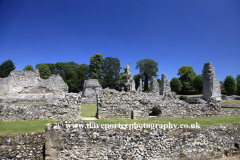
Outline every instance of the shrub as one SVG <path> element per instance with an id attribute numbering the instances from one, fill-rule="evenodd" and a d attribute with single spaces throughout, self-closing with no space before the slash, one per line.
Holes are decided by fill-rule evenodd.
<path id="1" fill-rule="evenodd" d="M 182 85 L 179 79 L 175 77 L 171 79 L 173 80 L 170 81 L 171 90 L 177 93 L 178 94 L 181 90 Z"/>
<path id="2" fill-rule="evenodd" d="M 181 95 L 180 98 L 180 100 L 186 100 L 187 96 L 183 95 Z"/>

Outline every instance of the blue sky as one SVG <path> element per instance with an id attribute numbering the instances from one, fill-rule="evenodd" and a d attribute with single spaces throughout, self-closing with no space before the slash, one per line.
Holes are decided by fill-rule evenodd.
<path id="1" fill-rule="evenodd" d="M 178 69 L 185 65 L 191 65 L 196 73 L 200 75 L 205 62 L 212 62 L 218 79 L 223 81 L 227 75 L 231 75 L 235 78 L 240 72 L 240 0 L 20 0 L 0 0 L 0 64 L 9 59 L 13 61 L 17 70 L 21 70 L 28 64 L 35 66 L 40 63 L 45 63 L 68 62 L 73 61 L 79 64 L 89 64 L 91 56 L 97 53 L 102 53 L 103 57 L 114 57 L 120 59 L 121 67 L 125 67 L 129 62 L 133 75 L 140 72 L 135 69 L 137 61 L 147 58 L 152 59 L 159 63 L 159 70 L 157 78 L 161 78 L 161 74 L 165 73 L 170 80 L 174 77 L 178 77 Z"/>

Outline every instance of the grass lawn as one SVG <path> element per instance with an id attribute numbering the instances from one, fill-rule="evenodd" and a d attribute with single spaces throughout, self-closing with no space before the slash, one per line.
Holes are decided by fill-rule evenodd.
<path id="1" fill-rule="evenodd" d="M 36 132 L 45 131 L 45 125 L 48 123 L 53 123 L 59 121 L 57 120 L 32 120 L 30 121 L 8 121 L 4 122 L 0 121 L 0 135 L 16 135 L 22 133 L 29 133 Z"/>
<path id="2" fill-rule="evenodd" d="M 240 108 L 221 108 L 221 110 L 240 110 Z"/>
<path id="3" fill-rule="evenodd" d="M 97 106 L 95 105 L 81 105 L 81 117 L 95 117 L 97 112 Z"/>
<path id="4" fill-rule="evenodd" d="M 224 100 L 219 104 L 233 104 L 240 105 L 240 100 Z"/>
<path id="5" fill-rule="evenodd" d="M 191 124 L 195 124 L 197 121 L 199 125 L 200 123 L 200 127 L 209 126 L 219 125 L 222 124 L 222 125 L 235 124 L 240 122 L 240 115 L 236 116 L 232 116 L 218 117 L 212 117 L 194 118 L 153 118 L 146 120 L 141 120 L 123 119 L 107 119 L 93 120 L 90 122 L 95 122 L 99 124 L 133 124 L 134 122 L 137 123 L 144 124 L 142 123 L 148 124 L 146 123 L 161 124 L 168 124 L 169 122 L 172 124 L 178 124 L 178 125 L 182 124 L 186 124 L 190 125 Z"/>
<path id="6" fill-rule="evenodd" d="M 26 104 L 39 105 L 43 105 L 47 103 L 35 102 L 31 102 L 33 103 L 29 102 L 26 103 L 22 102 L 17 103 L 20 104 Z"/>
<path id="7" fill-rule="evenodd" d="M 203 96 L 203 94 L 200 94 L 196 95 L 179 95 L 182 96 L 195 97 Z"/>

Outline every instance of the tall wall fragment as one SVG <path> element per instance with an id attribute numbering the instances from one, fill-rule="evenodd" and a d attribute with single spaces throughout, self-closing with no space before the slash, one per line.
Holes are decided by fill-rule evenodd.
<path id="1" fill-rule="evenodd" d="M 151 92 L 158 93 L 159 93 L 159 85 L 156 78 L 153 76 L 151 78 L 151 83 L 150 84 L 151 88 Z"/>
<path id="2" fill-rule="evenodd" d="M 126 81 L 125 85 L 127 89 L 127 91 L 135 91 L 135 82 L 132 78 L 130 67 L 130 62 L 129 64 L 128 62 L 127 67 Z"/>
<path id="3" fill-rule="evenodd" d="M 99 83 L 97 79 L 88 79 L 90 80 L 85 80 L 84 82 L 82 94 L 82 97 L 94 97 L 94 98 L 96 97 L 96 93 L 97 91 L 102 89 L 102 87 Z"/>
<path id="4" fill-rule="evenodd" d="M 139 85 L 137 90 L 138 92 L 142 92 L 142 78 L 140 78 L 139 81 Z"/>
<path id="5" fill-rule="evenodd" d="M 170 93 L 171 91 L 171 89 L 169 81 L 166 75 L 167 74 L 162 74 L 161 77 L 161 93 L 159 94 L 164 95 L 165 92 Z"/>
<path id="6" fill-rule="evenodd" d="M 65 83 L 60 75 L 51 75 L 51 77 L 47 79 L 44 79 L 40 78 L 40 75 L 38 70 L 37 69 L 34 71 L 17 71 L 13 70 L 8 77 L 4 78 L 0 78 L 0 99 L 16 99 L 20 100 L 21 99 L 36 100 L 40 99 L 43 100 L 55 98 L 63 98 L 68 91 L 68 87 L 66 83 Z"/>
<path id="7" fill-rule="evenodd" d="M 219 80 L 217 78 L 215 74 L 215 71 L 213 66 L 211 62 L 208 62 L 204 64 L 203 71 L 203 98 L 206 100 L 210 99 L 210 97 L 217 98 L 215 99 L 221 101 L 221 93 Z"/>

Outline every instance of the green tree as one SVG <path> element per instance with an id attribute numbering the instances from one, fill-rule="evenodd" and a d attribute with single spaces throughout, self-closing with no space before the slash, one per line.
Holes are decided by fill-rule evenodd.
<path id="1" fill-rule="evenodd" d="M 121 69 L 120 64 L 120 62 L 118 58 L 108 57 L 106 57 L 103 61 L 102 68 L 101 66 L 102 70 L 102 74 L 103 73 L 101 76 L 103 77 L 102 87 L 104 88 L 108 87 L 113 89 L 117 89 L 118 87 L 118 80 L 120 77 L 120 73 L 119 73 Z"/>
<path id="2" fill-rule="evenodd" d="M 35 67 L 39 70 L 40 76 L 40 77 L 44 79 L 48 79 L 51 75 L 50 69 L 49 68 L 47 64 L 40 63 L 42 64 L 39 64 Z"/>
<path id="3" fill-rule="evenodd" d="M 198 90 L 198 93 L 202 93 L 203 89 L 203 76 L 201 75 L 196 75 L 193 80 L 193 85 L 196 90 Z"/>
<path id="4" fill-rule="evenodd" d="M 25 71 L 34 71 L 34 69 L 32 65 L 28 65 L 22 70 Z"/>
<path id="5" fill-rule="evenodd" d="M 134 73 L 133 78 L 135 82 L 135 87 L 136 91 L 139 85 L 139 81 L 141 77 L 142 78 L 143 77 L 139 74 L 135 74 Z"/>
<path id="6" fill-rule="evenodd" d="M 127 67 L 123 67 L 123 70 L 125 71 L 121 72 L 120 73 L 120 78 L 118 80 L 118 84 L 119 82 L 120 89 L 125 86 L 126 80 Z"/>
<path id="7" fill-rule="evenodd" d="M 157 79 L 159 87 L 159 91 L 161 91 L 161 80 L 159 79 Z"/>
<path id="8" fill-rule="evenodd" d="M 14 64 L 11 60 L 6 60 L 8 61 L 4 61 L 0 66 L 0 78 L 4 78 L 9 76 L 10 72 L 14 70 L 16 68 Z"/>
<path id="9" fill-rule="evenodd" d="M 231 76 L 227 76 L 224 81 L 225 90 L 226 90 L 228 95 L 232 95 L 235 94 L 235 93 L 237 89 L 235 79 Z"/>
<path id="10" fill-rule="evenodd" d="M 96 53 L 98 54 L 94 54 L 90 59 L 90 63 L 89 67 L 90 77 L 92 79 L 98 79 L 99 83 L 102 84 L 101 82 L 103 82 L 99 79 L 102 77 L 100 77 L 103 72 L 101 68 L 101 67 L 103 63 L 103 58 L 101 53 Z"/>
<path id="11" fill-rule="evenodd" d="M 83 89 L 84 81 L 88 79 L 89 78 L 88 73 L 89 75 L 89 66 L 85 64 L 81 64 L 77 70 L 76 69 L 78 84 L 78 88 L 81 92 Z"/>
<path id="12" fill-rule="evenodd" d="M 186 65 L 182 66 L 180 69 L 179 67 L 178 74 L 176 74 L 180 76 L 179 79 L 181 81 L 182 85 L 182 93 L 185 94 L 189 94 L 190 92 L 193 88 L 193 81 L 194 77 L 196 74 L 192 67 L 190 66 L 184 66 Z"/>
<path id="13" fill-rule="evenodd" d="M 158 63 L 153 60 L 149 59 L 142 59 L 144 60 L 140 60 L 135 64 L 137 64 L 135 68 L 140 70 L 140 74 L 143 78 L 144 82 L 144 89 L 145 91 L 148 90 L 148 82 L 150 81 L 151 77 L 152 76 L 153 76 L 157 77 L 158 75 L 157 76 L 158 68 Z"/>
<path id="14" fill-rule="evenodd" d="M 224 88 L 224 82 L 222 81 L 218 82 L 220 83 L 221 90 L 225 89 Z"/>
<path id="15" fill-rule="evenodd" d="M 171 91 L 173 91 L 177 93 L 178 95 L 181 91 L 182 85 L 179 79 L 175 77 L 173 78 L 172 78 L 171 82 L 170 80 Z"/>
<path id="16" fill-rule="evenodd" d="M 237 95 L 240 95 L 240 75 L 237 75 L 236 81 L 237 83 Z"/>

